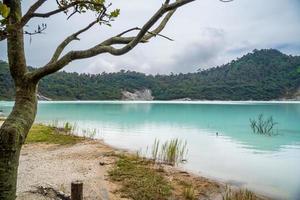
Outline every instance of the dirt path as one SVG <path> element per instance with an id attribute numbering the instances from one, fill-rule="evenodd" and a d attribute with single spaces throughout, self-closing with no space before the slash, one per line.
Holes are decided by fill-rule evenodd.
<path id="1" fill-rule="evenodd" d="M 71 146 L 63 146 L 44 144 L 34 144 L 26 145 L 22 148 L 19 168 L 18 179 L 17 200 L 41 199 L 48 199 L 28 191 L 35 191 L 37 186 L 49 187 L 49 186 L 70 195 L 70 183 L 75 180 L 80 180 L 84 182 L 84 199 L 90 200 L 103 199 L 121 199 L 111 192 L 114 190 L 114 186 L 106 180 L 106 174 L 107 170 L 114 162 L 114 158 L 105 156 L 105 155 L 113 150 L 111 148 L 98 141 L 87 141 Z"/>

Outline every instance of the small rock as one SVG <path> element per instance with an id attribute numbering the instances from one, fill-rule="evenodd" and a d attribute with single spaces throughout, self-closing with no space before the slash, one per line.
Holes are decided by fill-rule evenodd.
<path id="1" fill-rule="evenodd" d="M 108 164 L 107 163 L 100 161 L 99 164 L 99 165 L 103 166 Z"/>

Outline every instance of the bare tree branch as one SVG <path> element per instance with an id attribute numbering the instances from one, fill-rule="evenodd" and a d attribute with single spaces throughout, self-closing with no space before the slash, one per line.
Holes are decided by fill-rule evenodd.
<path id="1" fill-rule="evenodd" d="M 234 1 L 235 0 L 218 0 L 225 3 L 226 3 Z"/>
<path id="2" fill-rule="evenodd" d="M 160 34 L 159 33 L 163 30 L 170 19 L 175 12 L 177 10 L 171 10 L 173 11 L 169 11 L 162 21 L 158 27 L 152 31 L 147 31 L 148 34 L 144 36 L 142 40 L 144 42 L 148 42 L 146 41 L 150 39 L 154 36 L 158 36 L 157 35 L 165 38 L 171 41 L 173 41 L 174 40 L 170 38 Z M 138 27 L 130 29 L 126 31 L 125 31 L 115 37 L 119 37 L 133 30 L 141 30 L 141 28 L 136 28 Z M 167 0 L 165 4 L 168 4 L 169 0 L 168 2 Z M 133 39 L 132 37 L 131 40 Z"/>
<path id="3" fill-rule="evenodd" d="M 146 32 L 150 35 L 157 36 L 159 36 L 171 41 L 175 41 L 169 37 L 166 36 L 155 32 L 153 31 L 148 31 Z M 120 37 L 125 34 L 130 32 L 133 31 L 139 30 L 140 32 L 141 28 L 137 27 L 133 28 L 132 28 L 125 31 L 117 35 L 116 37 Z M 143 41 L 140 42 L 147 42 L 146 37 L 147 36 L 144 36 Z"/>
<path id="4" fill-rule="evenodd" d="M 7 34 L 6 30 L 1 30 L 0 33 L 0 41 L 5 40 L 7 38 Z"/>
<path id="5" fill-rule="evenodd" d="M 55 1 L 58 3 L 59 7 L 58 9 L 45 13 L 36 13 L 35 11 L 44 4 L 47 0 L 37 0 L 37 2 L 32 5 L 28 10 L 24 16 L 23 16 L 18 24 L 19 28 L 21 28 L 27 24 L 31 19 L 36 17 L 39 18 L 47 18 L 51 16 L 59 13 L 64 12 L 70 8 L 75 7 L 80 4 L 90 4 L 98 6 L 103 6 L 103 9 L 107 8 L 102 4 L 86 0 L 75 1 L 65 6 L 63 6 L 57 1 L 59 0 Z M 6 40 L 8 36 L 7 33 L 6 29 L 2 30 L 0 30 L 0 41 Z M 234 1 L 235 0 L 219 0 L 219 1 L 226 3 Z M 75 8 L 75 11 L 70 15 L 69 15 L 68 19 L 77 12 Z M 171 0 L 165 0 L 165 3 L 163 4 L 168 5 L 170 1 Z M 165 36 L 159 35 L 163 37 Z"/>
<path id="6" fill-rule="evenodd" d="M 29 14 L 35 12 L 42 4 L 46 2 L 46 0 L 39 0 L 36 2 L 31 6 L 23 17 L 22 19 L 27 19 L 29 16 L 30 18 Z M 8 36 L 6 29 L 6 26 L 4 29 L 0 31 L 0 41 L 5 40 Z M 23 27 L 22 25 L 21 28 Z"/>
<path id="7" fill-rule="evenodd" d="M 93 57 L 101 54 L 106 53 L 117 56 L 122 55 L 128 52 L 134 48 L 138 43 L 145 43 L 153 37 L 158 36 L 162 36 L 160 33 L 165 27 L 168 22 L 174 13 L 175 13 L 176 9 L 195 0 L 177 0 L 173 3 L 170 4 L 170 0 L 166 0 L 164 4 L 160 8 L 145 24 L 142 28 L 133 28 L 125 31 L 113 37 L 112 37 L 93 47 L 85 50 L 74 51 L 70 51 L 60 58 L 59 58 L 64 48 L 72 41 L 76 39 L 75 35 L 71 35 L 69 39 L 67 38 L 64 42 L 60 44 L 53 56 L 50 62 L 43 67 L 36 70 L 28 74 L 29 78 L 35 81 L 39 81 L 43 77 L 47 75 L 55 72 L 61 69 L 67 65 L 71 62 L 75 60 Z M 123 37 L 123 35 L 134 30 L 139 30 L 138 35 L 131 37 Z M 153 30 L 149 31 L 164 14 L 165 16 L 158 26 Z M 116 48 L 112 45 L 122 45 L 123 43 L 124 47 Z M 218 0 L 224 2 L 229 2 L 234 0 Z M 83 29 L 85 32 L 90 25 Z M 82 30 L 75 34 L 80 34 Z M 171 40 L 169 37 L 163 36 L 164 37 Z"/>
<path id="8" fill-rule="evenodd" d="M 24 27 L 23 26 L 27 24 L 27 23 L 31 18 L 31 14 L 35 12 L 40 6 L 43 6 L 41 5 L 47 1 L 45 0 L 37 0 L 28 10 L 24 16 L 22 18 L 19 24 L 18 23 L 19 27 L 20 28 Z M 5 30 L 4 30 L 0 32 L 0 41 L 7 39 L 8 35 Z"/>
<path id="9" fill-rule="evenodd" d="M 175 12 L 177 10 L 173 10 L 167 13 L 167 14 L 162 21 L 158 27 L 152 31 L 151 30 L 151 34 L 145 35 L 144 39 L 147 40 L 151 39 L 152 36 L 153 38 L 153 34 L 155 37 L 155 35 L 159 35 L 159 34 L 165 27 L 168 22 Z"/>
<path id="10" fill-rule="evenodd" d="M 43 23 L 42 24 L 37 26 L 37 29 L 31 32 L 32 31 L 24 31 L 25 36 L 26 35 L 30 35 L 30 36 L 38 34 L 40 34 L 45 33 L 43 32 L 47 29 L 47 25 Z"/>
<path id="11" fill-rule="evenodd" d="M 35 71 L 30 73 L 28 76 L 32 79 L 36 81 L 47 75 L 55 72 L 61 69 L 68 64 L 73 61 L 79 59 L 89 58 L 97 55 L 105 53 L 109 53 L 116 56 L 122 55 L 128 52 L 134 48 L 138 43 L 147 41 L 153 37 L 159 34 L 164 28 L 169 20 L 176 10 L 177 8 L 192 2 L 196 0 L 177 0 L 175 3 L 168 4 L 169 1 L 161 6 L 161 7 L 145 24 L 140 30 L 136 36 L 132 37 L 119 37 L 125 33 L 123 32 L 114 37 L 110 38 L 99 44 L 89 49 L 84 50 L 80 51 L 71 51 L 66 54 L 55 62 L 50 62 L 46 65 L 44 67 L 40 68 Z M 149 33 L 149 29 L 162 17 L 166 12 L 167 14 L 161 22 L 158 27 Z M 126 45 L 118 49 L 113 47 L 114 44 L 124 44 Z M 58 50 L 58 55 L 61 50 Z M 54 60 L 58 58 L 55 56 Z"/>
<path id="12" fill-rule="evenodd" d="M 84 28 L 69 36 L 64 40 L 60 44 L 56 49 L 51 59 L 48 64 L 52 63 L 58 60 L 61 54 L 67 45 L 71 43 L 72 41 L 76 40 L 80 40 L 78 37 L 80 34 L 88 30 L 96 24 L 99 23 L 99 20 L 97 19 Z M 141 28 L 136 27 L 127 30 L 119 34 L 115 37 L 116 39 L 111 43 L 109 44 L 112 45 L 113 43 L 118 44 L 127 44 L 134 39 L 133 37 L 129 37 L 125 38 L 126 37 L 121 38 L 121 36 L 132 31 L 137 30 L 141 30 Z M 175 41 L 174 40 L 164 35 L 154 32 L 148 31 L 149 36 L 142 40 L 141 43 L 143 43 L 147 42 L 147 38 L 154 36 L 158 36 L 162 37 L 171 41 Z"/>
<path id="13" fill-rule="evenodd" d="M 104 21 L 105 23 L 105 20 L 103 18 L 107 15 L 106 13 L 107 9 L 105 7 L 99 15 L 98 15 L 97 19 L 92 22 L 87 26 L 84 28 L 74 33 L 69 36 L 58 46 L 51 59 L 49 63 L 53 63 L 54 62 L 58 59 L 65 48 L 68 44 L 75 40 L 79 40 L 78 36 L 82 33 L 88 30 L 94 26 L 95 24 L 100 23 Z"/>
<path id="14" fill-rule="evenodd" d="M 51 59 L 49 63 L 52 63 L 56 61 L 60 56 L 63 51 L 68 44 L 75 40 L 79 40 L 78 36 L 82 33 L 88 30 L 100 21 L 97 19 L 90 23 L 89 25 L 73 34 L 69 36 L 58 46 Z"/>
<path id="15" fill-rule="evenodd" d="M 47 1 L 45 0 L 39 0 L 31 6 L 26 13 L 22 18 L 20 23 L 21 27 L 22 27 L 27 24 L 28 21 L 32 18 L 32 14 Z"/>

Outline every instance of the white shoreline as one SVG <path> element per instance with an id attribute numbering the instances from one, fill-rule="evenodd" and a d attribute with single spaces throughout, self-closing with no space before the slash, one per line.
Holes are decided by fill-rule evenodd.
<path id="1" fill-rule="evenodd" d="M 256 104 L 300 104 L 300 101 L 282 101 L 278 100 L 270 101 L 227 101 L 211 100 L 183 101 L 169 100 L 165 100 L 141 101 L 134 101 L 114 100 L 91 100 L 93 101 L 88 100 L 80 101 L 75 100 L 73 101 L 39 101 L 39 104 L 63 103 L 91 103 L 112 104 L 208 104 L 235 105 Z M 2 103 L 12 103 L 15 101 L 0 101 L 0 105 Z"/>

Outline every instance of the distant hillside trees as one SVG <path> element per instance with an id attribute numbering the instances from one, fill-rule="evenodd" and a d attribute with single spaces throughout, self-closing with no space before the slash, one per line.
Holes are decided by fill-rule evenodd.
<path id="1" fill-rule="evenodd" d="M 255 50 L 241 58 L 224 65 L 194 73 L 165 75 L 147 75 L 138 72 L 122 70 L 116 73 L 104 73 L 95 75 L 61 72 L 46 77 L 40 82 L 39 91 L 42 95 L 57 100 L 116 100 L 122 97 L 121 90 L 132 91 L 147 88 L 151 89 L 156 100 L 166 100 L 183 98 L 215 100 L 266 100 L 277 99 L 283 97 L 287 97 L 295 92 L 300 85 L 300 56 L 290 56 L 283 54 L 276 50 L 270 49 L 268 50 Z M 8 65 L 4 62 L 0 62 L 0 99 L 13 99 L 14 91 L 11 78 L 8 73 Z"/>

